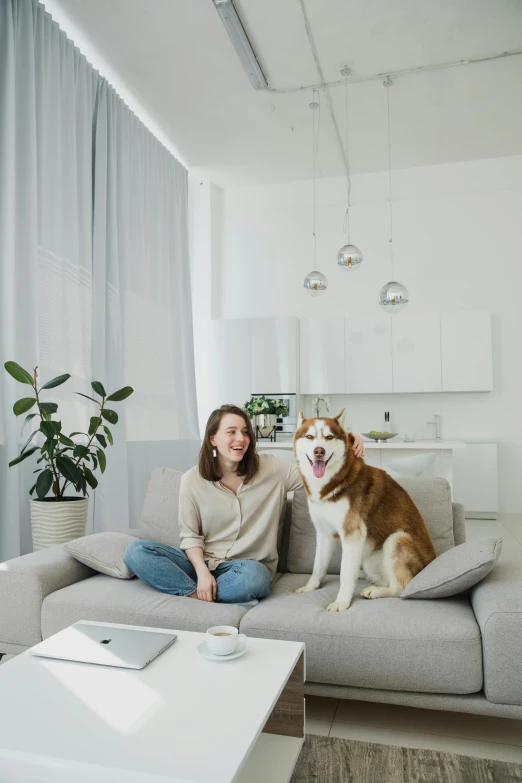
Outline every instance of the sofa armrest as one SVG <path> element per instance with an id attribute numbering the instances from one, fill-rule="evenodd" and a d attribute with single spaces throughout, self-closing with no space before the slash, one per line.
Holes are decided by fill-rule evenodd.
<path id="1" fill-rule="evenodd" d="M 506 549 L 502 552 L 501 557 L 488 577 L 471 589 L 470 595 L 473 608 L 482 636 L 484 676 L 484 692 L 487 699 L 494 703 L 522 705 L 522 560 L 518 551 Z"/>
<path id="2" fill-rule="evenodd" d="M 465 510 L 463 504 L 460 503 L 452 502 L 452 506 L 453 524 L 455 545 L 459 545 L 466 542 L 465 517 Z"/>
<path id="3" fill-rule="evenodd" d="M 43 601 L 49 594 L 93 575 L 94 571 L 68 554 L 60 544 L 0 563 L 0 642 L 25 646 L 31 646 L 41 641 L 41 610 Z"/>

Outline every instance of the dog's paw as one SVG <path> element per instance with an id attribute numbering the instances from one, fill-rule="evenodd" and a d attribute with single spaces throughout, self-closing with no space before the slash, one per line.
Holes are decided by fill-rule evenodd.
<path id="1" fill-rule="evenodd" d="M 308 584 L 295 590 L 295 593 L 305 593 L 318 589 L 318 586 Z"/>
<path id="2" fill-rule="evenodd" d="M 335 601 L 328 605 L 326 611 L 333 612 L 339 612 L 347 610 L 350 606 L 350 602 L 344 601 Z"/>
<path id="3" fill-rule="evenodd" d="M 372 586 L 363 589 L 360 594 L 361 597 L 369 599 L 374 599 L 383 597 L 383 593 L 381 588 L 377 586 Z"/>

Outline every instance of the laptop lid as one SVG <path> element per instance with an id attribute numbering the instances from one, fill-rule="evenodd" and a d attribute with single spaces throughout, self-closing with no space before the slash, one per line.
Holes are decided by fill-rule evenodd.
<path id="1" fill-rule="evenodd" d="M 41 642 L 29 651 L 38 656 L 78 662 L 135 669 L 141 669 L 173 643 L 178 636 L 173 632 L 149 631 L 145 629 L 130 629 L 116 625 L 99 625 L 80 621 Z"/>

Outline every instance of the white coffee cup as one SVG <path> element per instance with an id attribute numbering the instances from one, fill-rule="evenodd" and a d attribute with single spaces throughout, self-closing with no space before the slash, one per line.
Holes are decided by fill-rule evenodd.
<path id="1" fill-rule="evenodd" d="M 246 634 L 239 634 L 237 628 L 233 626 L 227 626 L 215 626 L 208 629 L 206 633 L 206 637 L 207 645 L 211 652 L 216 655 L 228 655 L 233 653 L 237 648 L 246 638 Z"/>

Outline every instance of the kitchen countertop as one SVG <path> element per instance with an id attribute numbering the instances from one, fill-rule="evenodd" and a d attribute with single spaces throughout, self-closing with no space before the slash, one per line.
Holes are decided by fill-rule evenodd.
<path id="1" fill-rule="evenodd" d="M 450 440 L 420 439 L 413 442 L 405 442 L 399 437 L 383 442 L 378 442 L 364 438 L 365 449 L 408 449 L 451 450 L 465 448 L 467 443 L 459 440 Z M 293 440 L 287 440 L 274 442 L 266 441 L 257 441 L 257 446 L 258 450 L 269 449 L 280 449 L 293 450 Z"/>

